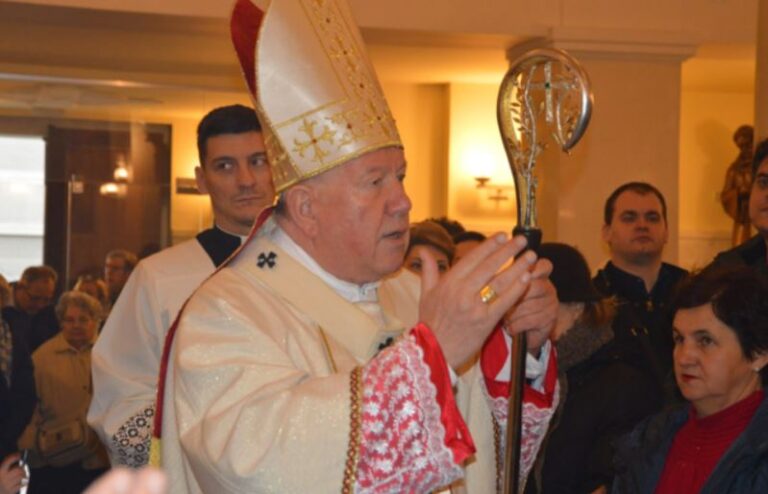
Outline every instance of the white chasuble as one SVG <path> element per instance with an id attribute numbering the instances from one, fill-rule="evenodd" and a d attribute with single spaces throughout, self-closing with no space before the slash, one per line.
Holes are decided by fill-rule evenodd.
<path id="1" fill-rule="evenodd" d="M 452 391 L 446 363 L 429 329 L 414 322 L 418 304 L 410 275 L 381 284 L 379 298 L 384 314 L 383 325 L 343 297 L 271 241 L 276 225 L 270 218 L 230 264 L 205 282 L 193 295 L 182 314 L 169 361 L 162 424 L 162 465 L 170 477 L 171 492 L 247 493 L 430 492 L 454 483 L 457 492 L 485 492 L 485 485 L 495 485 L 496 469 L 493 450 L 472 455 L 472 437 L 494 437 L 488 393 L 483 391 L 482 373 L 473 368 Z M 552 410 L 551 405 L 533 419 L 545 430 Z M 470 424 L 471 436 L 456 406 L 457 399 Z M 393 336 L 402 335 L 386 349 L 381 349 Z M 462 480 L 465 462 L 469 466 L 465 484 Z M 554 395 L 554 379 L 548 393 Z"/>

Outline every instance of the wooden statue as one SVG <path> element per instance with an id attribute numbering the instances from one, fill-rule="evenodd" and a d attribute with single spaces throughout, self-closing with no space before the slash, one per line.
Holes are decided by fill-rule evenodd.
<path id="1" fill-rule="evenodd" d="M 734 142 L 740 150 L 739 154 L 732 164 L 727 169 L 724 186 L 721 195 L 721 202 L 726 213 L 734 220 L 732 234 L 732 246 L 738 245 L 751 238 L 751 225 L 749 215 L 749 198 L 752 180 L 753 143 L 754 131 L 751 125 L 742 125 L 735 132 L 733 138 Z"/>

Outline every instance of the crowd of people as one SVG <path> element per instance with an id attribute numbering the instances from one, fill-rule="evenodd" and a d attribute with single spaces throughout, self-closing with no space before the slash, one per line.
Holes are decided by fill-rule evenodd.
<path id="1" fill-rule="evenodd" d="M 57 273 L 48 266 L 29 267 L 15 283 L 0 282 L 0 494 L 16 493 L 26 484 L 29 493 L 130 492 L 431 492 L 447 488 L 456 494 L 501 492 L 512 335 L 524 333 L 528 342 L 522 410 L 521 477 L 525 493 L 755 493 L 768 491 L 765 429 L 768 411 L 762 380 L 768 376 L 768 139 L 755 151 L 749 213 L 758 234 L 693 275 L 662 260 L 668 236 L 666 199 L 654 185 L 638 181 L 620 185 L 606 198 L 602 234 L 611 258 L 594 276 L 583 255 L 565 239 L 527 252 L 524 239 L 465 230 L 460 223 L 442 217 L 409 224 L 410 201 L 403 186 L 406 165 L 397 130 L 345 12 L 318 17 L 276 3 L 269 17 L 248 1 L 236 2 L 232 37 L 258 111 L 237 104 L 214 109 L 198 125 L 196 184 L 211 200 L 215 224 L 192 239 L 141 259 L 122 249 L 106 254 L 103 277 L 85 276 L 56 298 Z M 264 22 L 279 22 L 301 41 L 330 28 L 348 48 L 313 66 L 318 50 L 255 54 L 254 43 L 270 46 L 273 30 L 254 36 Z M 334 63 L 354 72 L 355 87 L 345 104 L 359 105 L 323 118 L 326 133 L 338 133 L 340 146 L 323 151 L 299 145 L 302 136 L 315 136 L 309 114 L 339 103 L 322 100 L 342 83 Z M 313 84 L 328 90 L 295 94 L 264 74 L 280 73 L 281 61 L 294 58 L 312 68 Z M 141 468 L 158 461 L 168 479 Z"/>
<path id="2" fill-rule="evenodd" d="M 33 266 L 24 270 L 19 280 L 9 284 L 3 278 L 2 315 L 0 322 L 0 367 L 3 377 L 0 402 L 0 456 L 6 461 L 0 469 L 0 492 L 17 492 L 10 486 L 20 482 L 19 469 L 11 468 L 18 459 L 17 450 L 25 451 L 24 459 L 36 481 L 30 488 L 32 492 L 80 493 L 109 466 L 105 450 L 85 419 L 93 393 L 91 374 L 91 351 L 103 322 L 111 310 L 110 300 L 116 300 L 136 263 L 136 255 L 123 250 L 116 250 L 106 254 L 104 279 L 88 275 L 80 276 L 71 289 L 55 297 L 58 274 L 50 266 Z"/>

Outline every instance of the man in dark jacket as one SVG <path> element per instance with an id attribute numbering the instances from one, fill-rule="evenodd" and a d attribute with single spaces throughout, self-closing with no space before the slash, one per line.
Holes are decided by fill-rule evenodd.
<path id="1" fill-rule="evenodd" d="M 36 403 L 36 395 L 32 363 L 25 341 L 20 334 L 14 333 L 4 321 L 0 318 L 0 460 L 17 450 L 16 442 L 28 423 Z"/>
<path id="2" fill-rule="evenodd" d="M 58 278 L 57 273 L 50 266 L 33 266 L 25 269 L 19 281 L 13 284 L 13 305 L 2 308 L 2 317 L 17 336 L 23 338 L 30 353 L 34 352 L 43 343 L 58 333 L 59 329 L 59 324 L 54 312 L 54 300 L 56 285 Z"/>
<path id="3" fill-rule="evenodd" d="M 610 247 L 611 259 L 592 281 L 604 295 L 615 297 L 618 305 L 613 327 L 617 344 L 624 346 L 639 365 L 656 377 L 659 395 L 666 403 L 674 400 L 674 383 L 671 372 L 672 364 L 672 342 L 671 325 L 673 312 L 671 302 L 675 287 L 687 273 L 684 269 L 662 261 L 663 248 L 668 238 L 667 213 L 665 198 L 657 188 L 645 182 L 631 182 L 620 186 L 610 195 L 605 204 L 602 237 Z"/>
<path id="4" fill-rule="evenodd" d="M 754 237 L 739 246 L 721 253 L 715 258 L 714 264 L 723 265 L 744 265 L 753 267 L 768 277 L 768 255 L 766 246 L 768 245 L 768 139 L 764 139 L 758 146 L 754 154 L 753 165 L 753 181 L 750 194 L 749 205 L 749 214 L 751 222 L 758 232 Z"/>

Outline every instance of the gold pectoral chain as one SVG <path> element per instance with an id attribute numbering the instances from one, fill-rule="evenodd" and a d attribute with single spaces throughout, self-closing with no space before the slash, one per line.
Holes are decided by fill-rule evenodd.
<path id="1" fill-rule="evenodd" d="M 342 490 L 342 494 L 352 494 L 355 490 L 357 467 L 359 459 L 359 452 L 361 440 L 361 418 L 362 396 L 362 367 L 356 367 L 352 372 L 350 376 L 350 434 Z"/>
<path id="2" fill-rule="evenodd" d="M 501 433 L 501 428 L 498 421 L 492 413 L 491 416 L 493 425 L 494 439 L 495 467 L 496 467 L 496 490 L 497 494 L 501 494 L 502 490 L 502 470 Z"/>

